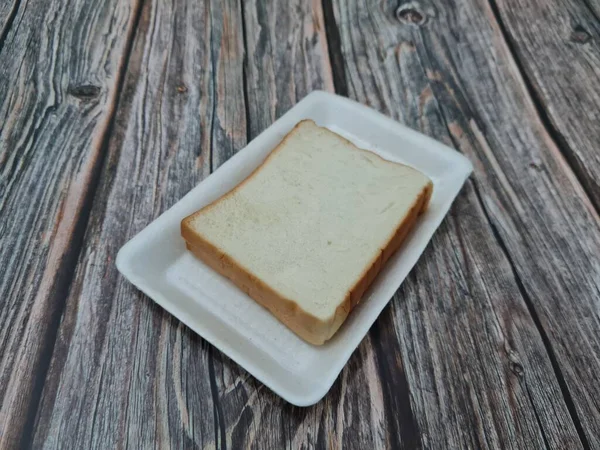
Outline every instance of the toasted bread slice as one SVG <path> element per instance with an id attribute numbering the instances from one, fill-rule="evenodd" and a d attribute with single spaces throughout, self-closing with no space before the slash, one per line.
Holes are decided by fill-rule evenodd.
<path id="1" fill-rule="evenodd" d="M 360 149 L 342 137 L 305 119 L 296 126 L 249 177 L 227 194 L 182 221 L 182 234 L 190 251 L 215 270 L 228 278 L 298 335 L 312 344 L 320 345 L 332 337 L 361 298 L 384 264 L 399 247 L 421 213 L 426 209 L 432 193 L 432 183 L 426 176 L 411 167 L 387 161 L 372 152 Z"/>

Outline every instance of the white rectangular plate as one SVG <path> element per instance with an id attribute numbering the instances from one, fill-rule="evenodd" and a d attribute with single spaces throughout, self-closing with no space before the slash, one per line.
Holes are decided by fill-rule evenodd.
<path id="1" fill-rule="evenodd" d="M 120 250 L 117 259 L 118 270 L 138 288 L 287 401 L 298 406 L 307 406 L 318 402 L 328 391 L 352 353 L 419 258 L 472 169 L 471 163 L 457 152 L 366 107 L 345 98 L 319 91 L 310 94 L 130 241 Z M 348 138 L 360 147 L 371 150 L 389 160 L 407 164 L 425 173 L 435 185 L 428 211 L 420 217 L 414 230 L 378 276 L 358 306 L 331 341 L 319 347 L 305 343 L 233 284 L 187 252 L 180 231 L 180 220 L 229 191 L 247 177 L 294 126 L 298 121 L 308 118 Z"/>

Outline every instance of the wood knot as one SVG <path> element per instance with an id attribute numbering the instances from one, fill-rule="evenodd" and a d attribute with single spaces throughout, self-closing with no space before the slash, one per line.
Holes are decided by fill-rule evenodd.
<path id="1" fill-rule="evenodd" d="M 584 44 L 590 41 L 592 37 L 590 33 L 581 25 L 576 25 L 572 32 L 570 36 L 570 40 L 575 43 Z"/>
<path id="2" fill-rule="evenodd" d="M 98 97 L 101 92 L 101 88 L 97 86 L 93 85 L 80 85 L 78 86 L 73 86 L 68 88 L 67 93 L 81 100 L 85 101 L 89 101 L 94 99 Z"/>
<path id="3" fill-rule="evenodd" d="M 540 172 L 543 170 L 542 166 L 540 162 L 533 161 L 529 163 L 529 167 L 539 172 Z"/>
<path id="4" fill-rule="evenodd" d="M 522 365 L 520 363 L 516 362 L 511 362 L 510 367 L 511 372 L 513 372 L 516 376 L 520 378 L 523 377 L 524 373 L 524 369 Z"/>
<path id="5" fill-rule="evenodd" d="M 427 22 L 428 16 L 417 2 L 410 2 L 399 6 L 396 10 L 396 16 L 397 20 L 404 24 L 418 26 L 422 26 Z"/>

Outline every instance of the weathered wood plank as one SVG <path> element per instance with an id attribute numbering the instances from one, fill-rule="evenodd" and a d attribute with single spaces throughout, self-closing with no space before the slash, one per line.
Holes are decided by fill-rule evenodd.
<path id="1" fill-rule="evenodd" d="M 69 297 L 36 420 L 36 429 L 33 444 L 35 448 L 168 448 L 221 447 L 225 439 L 210 347 L 139 292 L 117 273 L 114 263 L 118 248 L 179 199 L 209 173 L 211 164 L 215 165 L 244 145 L 246 137 L 243 83 L 243 42 L 240 7 L 237 1 L 169 2 L 145 1 L 133 48 L 107 159 Z"/>
<path id="2" fill-rule="evenodd" d="M 322 7 L 319 1 L 315 0 L 308 2 L 299 0 L 283 3 L 253 0 L 243 3 L 247 52 L 246 79 L 248 102 L 248 113 L 249 131 L 252 138 L 293 106 L 297 101 L 315 89 L 320 89 L 333 91 L 333 82 L 326 40 Z"/>
<path id="3" fill-rule="evenodd" d="M 581 0 L 584 6 L 585 5 L 586 6 L 596 19 L 598 21 L 600 21 L 600 4 L 598 1 L 594 0 Z M 581 40 L 580 36 L 575 35 L 577 36 L 572 36 L 577 40 Z"/>
<path id="4" fill-rule="evenodd" d="M 458 0 L 447 2 L 411 2 L 397 7 L 396 3 L 335 2 L 350 95 L 440 139 L 454 144 L 475 163 L 475 174 L 428 251 L 437 257 L 425 256 L 412 275 L 419 283 L 406 283 L 393 310 L 413 403 L 424 441 L 443 447 L 494 447 L 508 441 L 529 449 L 544 445 L 560 448 L 584 445 L 598 446 L 599 409 L 593 404 L 599 388 L 592 374 L 598 372 L 600 342 L 599 301 L 600 268 L 596 256 L 600 248 L 600 233 L 597 215 L 540 120 L 490 8 L 486 1 Z M 445 267 L 437 253 L 439 241 L 444 249 L 455 249 L 458 266 Z M 552 373 L 554 367 L 567 388 L 562 392 Z M 578 413 L 566 410 L 572 400 Z M 584 432 L 578 436 L 575 426 L 583 427 Z M 489 224 L 499 241 L 494 243 Z"/>
<path id="5" fill-rule="evenodd" d="M 17 13 L 19 4 L 19 0 L 12 0 L 10 1 L 5 1 L 0 4 L 0 51 L 2 50 L 3 44 L 12 24 L 12 22 Z"/>
<path id="6" fill-rule="evenodd" d="M 588 4 L 583 0 L 567 0 L 559 5 L 551 0 L 493 0 L 492 5 L 496 7 L 505 30 L 527 79 L 532 87 L 543 113 L 548 119 L 567 159 L 572 166 L 598 210 L 600 210 L 600 154 L 599 150 L 600 136 L 600 88 L 600 21 L 591 8 L 600 11 L 600 3 L 592 1 Z"/>
<path id="7" fill-rule="evenodd" d="M 415 448 L 419 447 L 418 434 L 406 397 L 405 402 L 394 409 L 387 404 L 382 392 L 379 369 L 372 342 L 368 337 L 354 355 L 326 398 L 314 407 L 302 409 L 291 406 L 266 389 L 243 370 L 220 354 L 215 354 L 217 379 L 229 448 L 393 448 Z M 248 51 L 246 69 L 249 134 L 253 137 L 313 89 L 334 90 L 325 33 L 325 27 L 322 8 L 319 2 L 296 1 L 291 3 L 251 1 L 244 2 L 245 36 Z M 390 381 L 401 390 L 399 398 L 408 394 L 406 387 L 402 385 L 403 376 L 393 366 Z"/>
<path id="8" fill-rule="evenodd" d="M 171 356 L 179 349 L 172 349 L 173 321 L 147 301 L 130 304 L 136 290 L 117 278 L 111 261 L 120 245 L 162 210 L 152 198 L 176 200 L 191 186 L 170 186 L 178 191 L 168 195 L 163 193 L 175 180 L 164 183 L 154 192 L 155 180 L 171 180 L 164 172 L 195 181 L 203 175 L 187 173 L 189 166 L 166 169 L 157 162 L 167 146 L 177 148 L 181 159 L 193 157 L 194 138 L 204 143 L 202 136 L 189 135 L 190 141 L 175 146 L 167 141 L 155 145 L 139 137 L 173 127 L 172 122 L 140 104 L 155 96 L 168 103 L 168 97 L 160 96 L 164 85 L 147 81 L 136 58 L 143 58 L 144 67 L 165 67 L 163 48 L 147 36 L 175 34 L 169 40 L 196 34 L 180 25 L 178 33 L 170 29 L 168 12 L 159 8 L 148 20 L 144 12 L 141 35 L 135 49 L 123 102 L 132 96 L 134 105 L 118 115 L 122 128 L 118 130 L 107 171 L 110 177 L 98 192 L 101 204 L 94 209 L 85 252 L 79 267 L 42 401 L 35 444 L 51 447 L 59 444 L 51 439 L 62 429 L 62 436 L 70 436 L 74 445 L 90 447 L 114 443 L 135 432 L 126 442 L 133 447 L 142 447 L 158 436 L 150 430 L 166 429 L 165 419 L 174 430 L 182 428 L 179 416 L 194 417 L 196 425 L 186 427 L 189 443 L 205 446 L 297 448 L 317 444 L 322 448 L 330 444 L 340 447 L 372 445 L 378 448 L 389 448 L 388 441 L 411 444 L 410 440 L 385 432 L 380 409 L 383 404 L 371 345 L 361 347 L 326 402 L 305 411 L 286 404 L 217 352 L 202 347 L 187 331 L 179 352 L 197 365 L 179 365 L 179 372 L 171 376 Z M 283 90 L 283 81 L 273 99 L 293 103 L 314 87 L 331 88 L 331 76 L 322 33 L 313 41 L 313 29 L 306 25 L 316 19 L 321 30 L 323 26 L 320 10 L 303 9 L 299 15 L 290 17 L 294 33 L 300 33 L 296 45 L 315 55 L 314 66 L 318 74 L 294 75 L 296 95 Z M 207 110 L 225 108 L 223 116 L 231 118 L 225 135 L 245 131 L 233 102 L 243 97 L 232 82 L 240 72 L 225 70 L 215 85 L 227 85 L 226 97 L 207 100 Z M 207 13 L 213 20 L 211 56 L 216 56 L 217 67 L 239 67 L 236 57 L 212 53 L 216 49 L 234 47 L 238 39 L 230 34 L 225 45 L 213 34 L 221 22 L 236 24 L 235 14 L 223 15 Z M 190 384 L 181 387 L 180 378 L 196 381 L 197 385 L 182 408 L 181 401 L 169 395 L 171 382 L 179 386 L 179 396 L 185 396 Z M 183 137 L 206 112 L 188 108 L 179 117 L 189 117 L 191 121 L 177 130 Z M 89 354 L 94 354 L 94 362 L 82 372 L 75 362 Z M 154 132 L 137 128 L 141 116 L 156 124 Z M 140 158 L 138 173 L 148 174 L 141 186 L 131 167 Z M 216 74 L 211 72 L 190 73 L 190 78 L 204 80 Z M 148 374 L 143 383 L 134 383 L 136 370 Z M 176 437 L 165 433 L 160 442 L 177 444 Z M 263 122 L 255 121 L 258 130 L 268 125 L 275 116 L 268 116 Z M 159 365 L 155 354 L 156 341 L 163 343 Z M 117 353 L 117 348 L 123 359 L 111 361 L 104 353 Z M 107 311 L 92 309 L 100 297 Z M 219 152 L 213 159 L 214 165 L 229 154 Z M 216 152 L 224 142 L 205 143 Z M 190 45 L 203 46 L 209 45 L 200 37 Z M 129 154 L 117 152 L 119 147 L 136 149 Z M 200 124 L 210 131 L 210 116 Z M 182 73 L 167 66 L 165 80 L 173 72 Z M 247 29 L 252 30 L 252 15 L 246 22 Z M 132 203 L 131 190 L 141 199 Z M 258 77 L 261 69 L 247 67 Z M 202 100 L 192 99 L 190 105 L 202 104 Z M 196 18 L 192 22 L 211 29 Z M 208 167 L 205 163 L 198 169 L 204 173 Z M 145 28 L 158 21 L 157 29 Z M 129 210 L 131 204 L 141 204 L 133 211 Z M 129 361 L 121 368 L 119 360 Z M 260 89 L 272 89 L 268 83 Z"/>
<path id="9" fill-rule="evenodd" d="M 480 203 L 479 178 L 490 169 L 481 163 L 476 184 L 469 184 L 409 281 L 360 347 L 327 398 L 313 408 L 299 409 L 285 404 L 247 374 L 146 299 L 115 273 L 114 258 L 119 247 L 246 142 L 242 78 L 242 21 L 249 50 L 246 91 L 250 133 L 252 137 L 313 87 L 331 88 L 320 5 L 300 2 L 287 8 L 245 2 L 242 12 L 236 2 L 164 5 L 157 1 L 146 3 L 104 174 L 63 320 L 36 422 L 35 447 L 66 445 L 85 448 L 166 446 L 299 448 L 305 446 L 349 448 L 430 447 L 492 447 L 514 442 L 522 447 L 576 447 L 580 442 L 563 400 L 547 354 L 514 277 L 513 268 L 489 229 L 489 203 Z M 356 59 L 346 57 L 352 95 L 450 143 L 448 127 L 457 145 L 470 154 L 482 152 L 477 133 L 463 126 L 471 116 L 468 99 L 439 101 L 433 93 L 449 92 L 438 75 L 423 68 L 423 49 L 433 48 L 420 42 L 404 47 L 397 41 L 414 40 L 412 31 L 393 22 L 394 8 L 362 5 L 336 8 L 341 31 L 347 33 L 343 51 L 356 51 Z M 457 126 L 447 127 L 444 113 L 457 103 L 462 109 L 452 108 Z M 294 69 L 277 66 L 286 57 Z M 364 37 L 352 35 L 350 28 L 366 32 Z M 413 408 L 420 428 L 411 425 Z M 380 54 L 382 42 L 393 46 Z M 392 55 L 383 64 L 377 59 L 382 55 Z M 370 70 L 352 71 L 357 63 Z"/>
<path id="10" fill-rule="evenodd" d="M 82 260 L 76 279 L 74 293 L 70 301 L 51 368 L 38 420 L 39 430 L 34 443 L 51 447 L 57 443 L 50 440 L 59 429 L 71 436 L 75 445 L 92 446 L 100 442 L 109 445 L 138 427 L 141 422 L 148 421 L 148 429 L 165 428 L 161 410 L 176 418 L 182 403 L 154 390 L 163 383 L 170 385 L 170 368 L 159 366 L 145 355 L 153 354 L 152 344 L 158 340 L 162 342 L 161 333 L 171 334 L 173 325 L 148 301 L 132 307 L 129 303 L 135 290 L 122 281 L 118 282 L 110 262 L 121 243 L 137 231 L 142 225 L 125 230 L 125 214 L 142 224 L 149 221 L 161 210 L 146 202 L 131 213 L 123 190 L 133 190 L 138 183 L 128 186 L 129 181 L 137 179 L 128 168 L 143 150 L 147 166 L 142 173 L 150 171 L 149 180 L 136 191 L 176 201 L 191 185 L 177 186 L 180 192 L 167 196 L 153 191 L 155 178 L 164 179 L 158 166 L 154 166 L 158 152 L 166 152 L 162 146 L 134 140 L 130 137 L 144 131 L 127 131 L 138 123 L 140 116 L 155 117 L 151 110 L 136 111 L 136 105 L 159 93 L 162 86 L 136 79 L 139 69 L 129 69 L 131 80 L 127 89 L 142 89 L 138 85 L 150 84 L 154 88 L 142 98 L 135 97 L 131 112 L 119 114 L 119 122 L 132 124 L 117 132 L 126 142 L 110 146 L 137 149 L 129 155 L 112 153 L 108 173 L 117 172 L 100 190 L 98 198 L 109 197 L 103 206 L 95 208 L 89 235 L 90 246 Z M 330 429 L 337 426 L 341 440 L 345 426 L 335 420 L 335 412 L 343 407 L 356 409 L 351 420 L 355 430 L 346 430 L 347 439 L 357 436 L 361 420 L 367 423 L 374 414 L 370 405 L 373 395 L 352 396 L 324 413 L 322 404 L 308 415 L 286 404 L 217 352 L 213 366 L 212 356 L 187 331 L 181 352 L 187 359 L 197 361 L 197 365 L 182 365 L 176 379 L 196 380 L 198 385 L 185 404 L 186 417 L 195 417 L 196 425 L 189 434 L 190 441 L 198 445 L 239 447 L 242 443 L 294 448 L 302 443 L 321 442 L 321 447 L 338 439 L 318 423 L 326 420 Z M 146 20 L 153 23 L 161 17 L 162 28 L 145 30 L 145 38 L 137 43 L 144 50 L 136 49 L 134 54 L 149 53 L 155 57 L 146 57 L 149 66 L 162 67 L 163 49 L 154 42 L 150 42 L 147 36 L 175 33 L 170 39 L 197 34 L 182 26 L 181 34 L 170 31 L 167 11 L 154 13 L 157 18 Z M 231 103 L 244 96 L 231 89 L 232 81 L 239 73 L 226 72 L 223 79 L 217 81 L 216 86 L 227 83 L 226 98 L 207 99 L 208 106 L 227 107 L 224 116 L 231 115 Z M 196 139 L 204 143 L 202 148 L 210 148 L 211 143 L 191 134 L 191 141 L 178 145 L 180 158 L 192 158 Z M 154 375 L 145 385 L 131 383 L 131 365 L 137 363 L 142 370 Z M 119 312 L 95 312 L 92 319 L 92 298 L 101 298 L 109 305 L 122 304 Z M 122 367 L 102 356 L 105 352 L 124 348 L 129 349 L 124 360 L 132 362 Z M 75 362 L 86 354 L 94 354 L 99 361 L 82 375 Z M 206 111 L 197 111 L 188 107 L 184 112 L 191 122 L 177 131 L 183 136 Z M 313 86 L 313 80 L 298 78 L 296 89 L 300 92 L 286 100 L 293 103 Z M 235 15 L 221 16 L 209 14 L 214 19 L 213 32 L 225 21 L 239 29 Z M 130 412 L 119 414 L 131 400 L 145 405 L 144 415 Z M 172 173 L 196 181 L 201 175 L 190 173 L 187 167 L 172 168 Z M 242 132 L 243 123 L 240 117 L 230 116 L 229 131 Z M 144 435 L 126 441 L 133 447 L 143 446 L 153 437 Z M 215 71 L 189 74 L 192 79 L 210 80 Z M 376 380 L 373 363 L 362 372 L 370 379 Z M 204 47 L 210 39 L 201 36 L 191 45 Z M 365 440 L 373 440 L 371 433 L 381 432 L 380 424 L 375 424 Z M 303 22 L 312 19 L 311 15 L 304 17 L 296 30 L 307 32 Z M 101 421 L 110 416 L 116 427 L 111 429 Z M 237 39 L 229 35 L 230 42 L 220 48 L 236 45 Z M 165 340 L 165 354 L 176 353 Z M 324 66 L 319 70 L 323 78 L 331 77 Z M 168 420 L 175 430 L 182 426 L 179 422 Z M 324 57 L 317 63 L 326 64 L 326 50 L 321 47 Z M 75 418 L 79 414 L 89 418 L 83 423 Z M 210 118 L 201 125 L 210 131 Z M 160 124 L 168 130 L 171 122 L 166 120 Z M 135 339 L 138 347 L 132 348 L 128 341 Z M 362 387 L 363 383 L 357 378 L 352 384 Z M 265 127 L 272 121 L 271 117 L 259 126 Z M 190 105 L 199 104 L 198 99 L 190 99 Z M 212 149 L 217 150 L 222 142 L 215 142 Z M 219 48 L 217 37 L 211 49 Z M 114 244 L 106 248 L 108 237 Z M 284 419 L 287 427 L 277 426 Z M 344 377 L 341 385 L 343 390 L 347 383 Z M 92 325 L 92 320 L 105 326 Z M 228 62 L 236 66 L 234 57 Z M 213 416 L 205 416 L 213 408 Z M 206 163 L 199 170 L 206 171 Z M 134 319 L 141 314 L 145 319 Z M 221 162 L 213 157 L 215 165 Z M 73 415 L 73 409 L 82 413 Z M 165 443 L 174 437 L 167 436 Z M 144 325 L 149 321 L 155 326 Z M 214 402 L 208 401 L 215 394 Z M 225 62 L 218 67 L 229 65 Z"/>
<path id="11" fill-rule="evenodd" d="M 324 401 L 301 416 L 267 395 L 257 396 L 255 383 L 251 378 L 240 384 L 246 392 L 227 388 L 223 410 L 226 417 L 230 414 L 235 425 L 232 442 L 235 448 L 253 444 L 263 447 L 282 447 L 289 444 L 289 436 L 294 436 L 292 448 L 313 443 L 314 436 L 332 436 L 331 442 L 343 448 L 387 447 L 404 445 L 409 448 L 420 445 L 422 436 L 411 425 L 412 415 L 408 406 L 408 414 L 403 413 L 408 402 L 407 388 L 396 382 L 404 377 L 402 363 L 398 358 L 400 351 L 389 350 L 396 338 L 392 322 L 388 320 L 372 331 L 373 338 L 364 341 L 328 397 Z M 490 417 L 491 423 L 477 424 L 478 411 L 460 405 L 470 401 L 470 396 L 447 389 L 456 403 L 445 410 L 447 422 L 455 422 L 459 434 L 472 429 L 496 447 L 511 439 L 524 448 L 543 445 L 547 427 L 554 445 L 577 445 L 579 440 L 564 403 L 560 401 L 561 393 L 540 337 L 522 299 L 517 305 L 525 318 L 498 321 L 496 314 L 508 315 L 507 309 L 514 305 L 509 302 L 492 313 L 473 311 L 485 319 L 483 331 L 476 327 L 465 327 L 469 331 L 448 342 L 448 334 L 438 334 L 437 342 L 441 355 L 456 354 L 453 345 L 457 342 L 483 353 L 483 361 L 478 364 L 487 370 L 479 385 L 491 390 L 486 407 L 491 411 L 494 406 L 498 412 Z M 506 278 L 512 279 L 511 267 L 494 238 L 472 188 L 470 206 L 475 207 L 480 220 L 462 233 L 473 236 L 483 227 L 487 232 L 482 243 L 487 247 L 476 255 L 480 258 L 489 252 L 496 257 L 489 261 L 490 273 L 503 269 L 488 293 L 484 290 L 489 281 L 480 277 L 471 282 L 475 291 L 490 303 L 494 296 L 502 293 Z M 559 412 L 548 415 L 541 426 L 535 414 L 546 405 L 541 403 L 547 394 L 559 397 Z M 524 370 L 530 370 L 548 390 L 541 389 L 532 401 L 525 383 L 520 381 Z M 441 321 L 450 333 L 457 314 L 442 309 L 426 325 L 434 329 Z M 228 386 L 243 377 L 243 371 L 237 371 L 235 366 L 224 365 L 223 385 Z M 253 83 L 252 74 L 265 75 L 271 62 L 261 64 L 262 58 L 249 58 L 250 64 L 259 64 L 256 69 L 248 68 L 249 86 Z M 437 441 L 444 436 L 439 433 L 431 437 L 424 433 L 425 442 L 434 442 L 440 447 L 446 447 L 449 441 L 458 446 L 469 441 L 459 438 Z M 461 273 L 455 252 L 449 251 L 442 269 Z M 540 351 L 545 357 L 541 363 L 527 361 L 523 370 L 517 351 L 526 356 L 535 356 Z M 246 9 L 246 38 L 250 49 L 254 26 Z M 460 379 L 474 361 L 465 358 L 454 377 Z M 442 286 L 423 298 L 447 296 L 446 286 Z M 266 97 L 271 92 L 279 92 L 274 82 L 267 83 L 263 80 Z M 479 348 L 481 341 L 492 341 L 492 351 L 489 355 Z M 514 278 L 510 284 L 511 294 L 521 297 Z M 264 46 L 272 50 L 281 40 L 273 39 Z M 513 344 L 514 327 L 521 333 L 520 340 Z M 477 264 L 474 256 L 463 256 L 471 264 Z M 491 426 L 501 430 L 495 434 L 485 430 Z M 503 372 L 505 379 L 498 380 L 497 371 Z M 518 398 L 510 405 L 506 405 L 506 399 Z M 480 441 L 470 441 L 472 446 L 483 445 Z M 454 247 L 440 244 L 441 250 Z M 462 420 L 462 415 L 470 413 L 471 417 Z M 273 427 L 280 419 L 283 426 Z M 443 417 L 436 418 L 441 427 Z M 260 118 L 268 115 L 262 109 Z M 267 116 L 265 126 L 273 119 Z M 564 420 L 566 431 L 560 431 Z M 277 11 L 266 9 L 278 17 Z M 459 234 L 460 229 L 447 234 Z M 460 287 L 454 296 L 462 294 Z M 268 15 L 261 23 L 270 21 Z M 317 439 L 317 445 L 326 441 Z M 457 414 L 453 409 L 462 410 Z"/>
<path id="12" fill-rule="evenodd" d="M 86 214 L 102 157 L 102 138 L 112 117 L 127 47 L 133 29 L 137 2 L 97 1 L 78 0 L 73 2 L 24 0 L 2 2 L 0 9 L 0 155 L 0 372 L 0 447 L 6 448 L 28 439 L 28 427 L 35 411 L 64 300 L 81 241 Z"/>

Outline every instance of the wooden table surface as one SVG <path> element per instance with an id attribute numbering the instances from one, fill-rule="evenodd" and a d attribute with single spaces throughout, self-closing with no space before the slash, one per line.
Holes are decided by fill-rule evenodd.
<path id="1" fill-rule="evenodd" d="M 600 4 L 597 0 L 419 0 L 415 1 L 309 0 L 1 0 L 0 17 L 0 448 L 136 449 L 161 448 L 344 448 L 448 448 L 599 449 L 600 445 Z M 136 290 L 114 268 L 117 249 L 314 88 L 346 95 L 459 150 L 473 162 L 475 170 L 417 265 L 362 342 L 324 400 L 309 409 L 291 406 Z"/>

